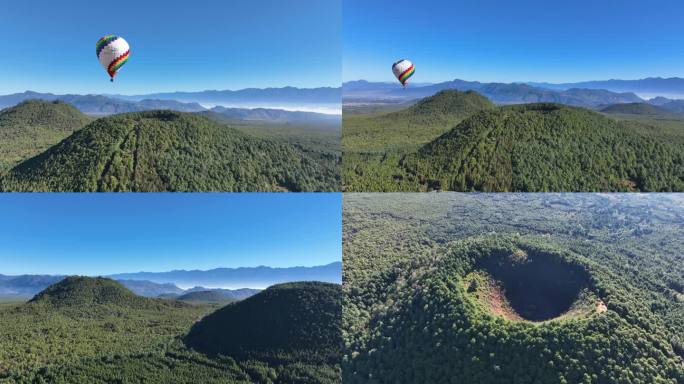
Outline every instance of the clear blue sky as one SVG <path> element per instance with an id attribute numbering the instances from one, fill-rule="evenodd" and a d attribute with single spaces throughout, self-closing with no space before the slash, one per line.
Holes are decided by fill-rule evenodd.
<path id="1" fill-rule="evenodd" d="M 67 274 L 104 275 L 122 272 L 157 271 L 267 265 L 276 267 L 321 265 L 341 260 L 341 193 L 233 193 L 95 194 L 0 194 L 0 274 Z"/>
<path id="2" fill-rule="evenodd" d="M 560 82 L 615 78 L 634 79 L 655 76 L 669 77 L 674 76 L 684 77 L 684 2 L 679 0 L 599 0 L 554 1 L 550 0 L 429 0 L 419 1 L 397 0 L 343 0 L 343 81 L 362 79 L 374 81 L 394 81 L 390 68 L 394 60 L 404 58 L 414 61 L 417 70 L 411 82 L 438 82 L 457 78 L 469 80 L 510 82 L 515 81 L 539 81 Z"/>
<path id="3" fill-rule="evenodd" d="M 30 90 L 58 93 L 102 93 L 135 94 L 174 90 L 239 89 L 250 87 L 279 87 L 288 85 L 302 87 L 339 86 L 341 79 L 341 0 L 255 0 L 233 1 L 211 0 L 131 0 L 103 1 L 69 0 L 31 0 L 27 1 L 3 1 L 0 10 L 0 94 Z M 96 57 L 95 43 L 105 34 L 121 35 L 131 45 L 131 56 L 112 85 Z"/>

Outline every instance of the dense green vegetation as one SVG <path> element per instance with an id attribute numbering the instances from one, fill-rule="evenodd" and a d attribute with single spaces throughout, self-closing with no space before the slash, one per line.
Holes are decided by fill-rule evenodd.
<path id="1" fill-rule="evenodd" d="M 338 285 L 336 297 L 338 308 L 324 308 L 339 315 L 330 324 L 307 323 L 316 334 L 327 327 L 336 326 L 338 340 L 331 346 L 316 345 L 324 352 L 337 351 L 337 360 L 328 363 L 329 355 L 323 355 L 316 360 L 313 348 L 307 359 L 297 360 L 301 350 L 288 350 L 286 345 L 279 345 L 270 352 L 265 344 L 260 348 L 261 355 L 279 357 L 288 356 L 289 360 L 262 360 L 252 357 L 209 354 L 188 348 L 183 341 L 193 323 L 203 324 L 202 319 L 217 319 L 210 313 L 218 308 L 212 305 L 186 304 L 179 301 L 138 297 L 113 280 L 103 278 L 69 277 L 44 290 L 27 303 L 6 302 L 0 303 L 0 382 L 15 383 L 191 383 L 199 382 L 216 383 L 338 383 L 340 374 L 339 316 L 341 309 L 341 293 Z M 255 335 L 254 320 L 245 323 L 245 316 L 236 319 L 220 311 L 222 323 L 214 321 L 211 325 L 232 332 L 240 332 L 240 328 L 230 326 L 251 328 L 246 331 Z M 295 304 L 297 297 L 286 298 L 294 308 L 284 305 L 276 296 L 265 302 L 284 311 L 320 309 Z M 303 284 L 298 297 L 307 300 L 317 296 L 319 289 Z M 265 314 L 272 310 L 255 305 L 250 308 L 257 314 Z M 275 329 L 269 329 L 264 332 L 276 338 L 284 338 Z M 285 336 L 293 339 L 302 334 L 300 330 Z M 291 318 L 303 319 L 307 313 L 299 313 Z M 319 315 L 320 320 L 333 320 Z M 278 330 L 288 332 L 281 326 Z"/>
<path id="2" fill-rule="evenodd" d="M 185 339 L 188 345 L 199 351 L 215 354 L 219 354 L 270 361 L 290 362 L 294 361 L 325 364 L 336 366 L 341 360 L 340 350 L 341 342 L 340 326 L 342 307 L 341 287 L 336 284 L 316 282 L 278 284 L 244 300 L 227 306 L 206 317 L 194 326 Z"/>
<path id="3" fill-rule="evenodd" d="M 345 152 L 383 152 L 394 149 L 403 150 L 418 148 L 422 144 L 426 143 L 448 130 L 466 117 L 485 109 L 490 109 L 494 107 L 490 101 L 473 91 L 461 92 L 453 90 L 442 91 L 415 104 L 403 110 L 387 113 L 344 116 L 343 147 Z"/>
<path id="4" fill-rule="evenodd" d="M 23 160 L 38 154 L 60 141 L 76 130 L 81 128 L 91 121 L 90 117 L 86 116 L 70 105 L 59 101 L 49 102 L 34 100 L 30 100 L 21 103 L 16 106 L 0 111 L 0 176 L 9 169 Z"/>
<path id="5" fill-rule="evenodd" d="M 322 154 L 313 149 L 298 147 L 282 140 L 255 137 L 197 115 L 168 111 L 153 111 L 124 114 L 98 119 L 46 151 L 13 167 L 0 181 L 0 189 L 6 191 L 330 191 L 339 190 L 339 158 L 332 154 Z"/>
<path id="6" fill-rule="evenodd" d="M 344 117 L 347 118 L 352 115 L 363 114 L 367 115 L 370 114 L 379 114 L 394 112 L 402 110 L 414 104 L 417 101 L 411 100 L 407 102 L 399 102 L 377 103 L 367 104 L 361 103 L 357 104 L 353 103 L 346 103 L 344 106 Z"/>
<path id="7" fill-rule="evenodd" d="M 195 291 L 183 294 L 179 296 L 175 297 L 175 299 L 185 302 L 196 302 L 219 303 L 226 303 L 231 302 L 236 300 L 230 297 L 225 293 L 215 290 L 208 290 L 206 291 Z"/>
<path id="8" fill-rule="evenodd" d="M 64 280 L 50 287 L 27 303 L 3 305 L 0 310 L 0 382 L 6 379 L 10 382 L 30 382 L 31 372 L 39 371 L 41 367 L 75 363 L 83 358 L 93 358 L 121 356 L 133 353 L 146 353 L 169 341 L 189 328 L 193 321 L 207 312 L 209 307 L 192 306 L 174 302 L 137 297 L 118 283 L 110 280 L 73 277 Z"/>
<path id="9" fill-rule="evenodd" d="M 170 305 L 161 301 L 148 299 L 134 294 L 120 283 L 108 278 L 95 278 L 75 276 L 69 276 L 45 289 L 33 297 L 29 302 L 32 306 L 46 306 L 61 310 L 88 310 L 90 306 L 109 305 L 145 309 L 157 309 Z"/>
<path id="10" fill-rule="evenodd" d="M 670 114 L 666 115 L 651 115 L 629 114 L 611 114 L 610 117 L 620 121 L 621 125 L 627 129 L 633 131 L 637 134 L 640 134 L 666 141 L 671 141 L 674 143 L 684 143 L 684 119 L 680 116 Z"/>
<path id="11" fill-rule="evenodd" d="M 233 122 L 228 125 L 251 136 L 272 140 L 286 142 L 290 144 L 309 157 L 315 160 L 329 169 L 333 169 L 337 172 L 338 178 L 337 182 L 339 186 L 339 171 L 341 164 L 341 130 L 339 126 L 332 127 L 329 125 L 316 125 L 296 124 L 292 123 L 286 124 L 260 123 L 254 122 Z"/>
<path id="12" fill-rule="evenodd" d="M 664 108 L 646 103 L 626 103 L 624 104 L 616 104 L 610 105 L 601 109 L 601 113 L 602 112 L 609 114 L 623 114 L 646 115 L 672 115 L 672 112 Z"/>
<path id="13" fill-rule="evenodd" d="M 342 370 L 344 383 L 684 383 L 684 227 L 684 198 L 673 194 L 623 195 L 574 194 L 440 194 L 346 194 L 344 208 L 344 292 L 343 335 L 346 347 Z M 505 303 L 488 301 L 502 297 L 483 297 L 488 284 L 498 281 Z"/>
<path id="14" fill-rule="evenodd" d="M 478 114 L 406 158 L 404 164 L 408 173 L 418 175 L 418 182 L 432 189 L 497 191 L 659 191 L 684 190 L 684 147 L 643 135 L 639 135 L 600 115 L 583 109 L 552 104 L 533 104 L 501 108 L 495 112 Z"/>
<path id="15" fill-rule="evenodd" d="M 453 99 L 463 99 L 466 95 L 455 93 L 440 93 L 406 110 L 378 116 L 355 115 L 344 119 L 343 142 L 344 153 L 343 160 L 344 190 L 349 191 L 428 191 L 433 190 L 480 191 L 683 191 L 684 184 L 684 119 L 677 121 L 670 118 L 661 129 L 660 120 L 650 115 L 635 115 L 649 117 L 648 123 L 633 119 L 626 123 L 624 114 L 617 120 L 585 109 L 554 104 L 527 104 L 494 108 L 469 109 L 456 115 L 471 115 L 456 125 L 444 125 L 446 118 L 436 118 L 433 124 L 410 120 L 419 116 L 415 108 L 421 105 L 428 111 L 431 104 L 448 105 L 446 109 L 435 108 L 436 112 L 429 112 L 428 116 L 444 116 L 454 103 Z M 392 123 L 390 117 L 398 117 L 403 111 L 405 123 Z M 360 144 L 363 137 L 367 144 Z"/>

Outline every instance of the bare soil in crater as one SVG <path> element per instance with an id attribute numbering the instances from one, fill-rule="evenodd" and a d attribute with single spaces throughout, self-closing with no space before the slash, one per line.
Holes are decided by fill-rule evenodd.
<path id="1" fill-rule="evenodd" d="M 487 308 L 491 313 L 511 321 L 519 321 L 540 322 L 562 318 L 579 317 L 587 316 L 592 313 L 601 313 L 609 309 L 590 288 L 590 279 L 588 273 L 578 265 L 569 263 L 554 255 L 542 253 L 529 254 L 523 250 L 518 250 L 508 255 L 494 255 L 485 259 L 478 265 L 478 269 L 465 276 L 464 283 L 468 293 Z"/>

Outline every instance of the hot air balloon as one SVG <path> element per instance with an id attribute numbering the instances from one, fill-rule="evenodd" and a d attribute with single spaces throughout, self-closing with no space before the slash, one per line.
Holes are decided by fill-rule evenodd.
<path id="1" fill-rule="evenodd" d="M 106 35 L 97 41 L 96 46 L 96 54 L 101 64 L 110 76 L 110 81 L 113 81 L 115 76 L 119 70 L 129 59 L 130 49 L 128 43 L 123 38 L 113 35 Z"/>
<path id="2" fill-rule="evenodd" d="M 408 60 L 403 59 L 396 62 L 392 65 L 392 70 L 395 76 L 401 83 L 405 87 L 407 83 L 409 78 L 414 74 L 415 68 L 413 64 Z"/>

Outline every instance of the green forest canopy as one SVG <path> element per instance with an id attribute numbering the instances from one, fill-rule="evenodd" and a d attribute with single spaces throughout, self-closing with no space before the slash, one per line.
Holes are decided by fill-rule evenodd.
<path id="1" fill-rule="evenodd" d="M 420 191 L 441 190 L 464 191 L 684 191 L 684 119 L 673 119 L 671 114 L 666 120 L 640 114 L 620 114 L 617 120 L 586 109 L 555 104 L 527 104 L 492 108 L 485 103 L 469 103 L 473 108 L 457 108 L 453 106 L 473 101 L 475 93 L 440 92 L 405 110 L 378 115 L 355 115 L 344 120 L 343 139 L 343 183 L 345 191 Z M 420 114 L 420 110 L 429 110 L 430 120 Z"/>
<path id="2" fill-rule="evenodd" d="M 344 344 L 343 381 L 353 383 L 474 382 L 481 383 L 681 383 L 684 379 L 684 289 L 683 237 L 684 201 L 679 195 L 515 194 L 475 194 L 444 193 L 438 194 L 345 194 L 344 215 L 344 274 L 345 310 L 343 316 Z M 577 304 L 567 304 L 544 322 L 512 321 L 493 312 L 473 295 L 472 273 L 480 271 L 528 289 L 521 311 L 551 308 L 530 306 L 543 304 L 548 297 L 531 293 L 532 289 L 543 289 L 563 300 L 588 301 L 594 308 L 574 314 Z M 513 272 L 511 268 L 496 269 L 522 250 L 524 264 L 536 259 L 557 266 L 552 269 L 575 277 L 563 279 L 565 285 L 556 285 L 556 280 L 522 271 L 518 276 L 502 276 L 501 271 Z M 517 300 L 514 292 L 506 292 L 510 300 Z"/>
<path id="3" fill-rule="evenodd" d="M 289 349 L 290 345 L 274 345 L 272 351 L 265 342 L 259 349 L 260 358 L 234 355 L 217 355 L 196 351 L 185 345 L 183 341 L 193 324 L 201 324 L 203 319 L 211 316 L 220 306 L 203 304 L 188 304 L 173 300 L 153 299 L 136 296 L 119 283 L 109 279 L 71 276 L 49 287 L 27 303 L 0 303 L 0 382 L 15 383 L 76 383 L 151 382 L 156 383 L 187 382 L 288 384 L 293 383 L 339 383 L 340 341 L 319 347 L 337 355 L 336 361 L 329 361 L 329 355 L 316 356 L 317 350 L 310 350 L 305 360 L 299 349 Z M 318 320 L 333 320 L 336 312 L 336 322 L 321 324 L 312 319 L 308 324 L 312 330 L 335 327 L 339 339 L 339 315 L 341 311 L 341 294 L 339 286 L 317 288 L 315 283 L 291 283 L 298 295 L 287 298 L 272 297 L 261 301 L 257 293 L 250 308 L 256 316 L 269 313 L 268 304 L 283 310 L 307 310 L 293 317 L 303 318 L 311 311 L 321 311 Z M 319 295 L 320 289 L 338 293 L 330 298 L 338 306 L 327 308 L 304 308 L 296 301 Z M 238 332 L 248 326 L 258 326 L 258 321 L 248 324 L 232 316 L 223 316 L 220 326 L 231 332 Z M 285 325 L 275 329 L 263 330 L 277 337 L 293 337 L 303 334 L 301 330 L 291 334 Z"/>
<path id="4" fill-rule="evenodd" d="M 57 101 L 51 102 L 36 100 L 30 100 L 0 111 L 0 176 L 21 161 L 39 154 L 77 130 L 81 128 L 94 119 L 85 115 L 69 104 Z"/>
<path id="5" fill-rule="evenodd" d="M 328 191 L 339 190 L 339 148 L 332 145 L 334 133 L 320 129 L 303 127 L 242 125 L 237 128 L 193 114 L 168 111 L 154 111 L 115 115 L 98 119 L 86 126 L 78 117 L 91 120 L 67 104 L 30 101 L 4 111 L 0 115 L 0 135 L 14 135 L 0 143 L 0 162 L 4 162 L 4 171 L 0 168 L 0 190 L 9 191 Z M 32 148 L 24 149 L 15 143 L 25 143 Z M 44 143 L 38 148 L 33 148 L 33 142 Z M 64 117 L 67 113 L 74 115 L 71 120 Z"/>

